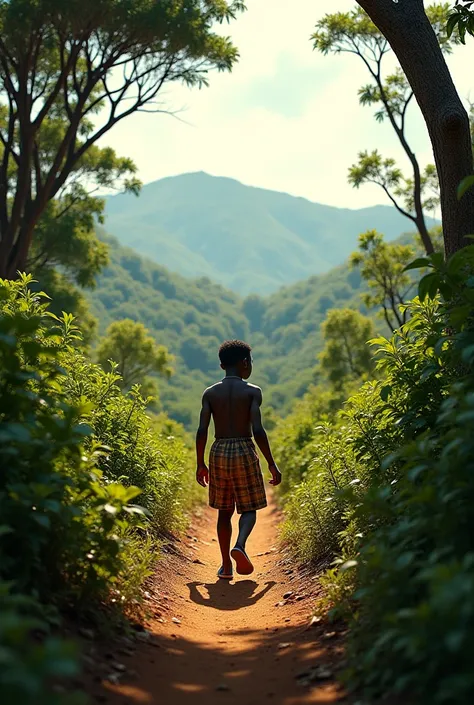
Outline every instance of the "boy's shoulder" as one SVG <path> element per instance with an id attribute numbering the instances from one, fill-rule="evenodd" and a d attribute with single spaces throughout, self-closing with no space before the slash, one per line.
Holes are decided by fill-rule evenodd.
<path id="1" fill-rule="evenodd" d="M 215 391 L 222 388 L 223 384 L 223 380 L 221 380 L 206 388 L 203 393 L 203 396 L 211 394 Z M 250 383 L 245 380 L 241 380 L 242 384 L 246 386 L 250 393 L 262 394 L 262 391 L 260 387 L 251 383 Z"/>
<path id="2" fill-rule="evenodd" d="M 217 382 L 205 388 L 203 395 L 204 393 L 204 395 L 218 388 L 222 385 L 222 382 L 220 381 Z"/>
<path id="3" fill-rule="evenodd" d="M 258 386 L 248 382 L 246 382 L 246 383 L 250 390 L 251 391 L 261 394 L 262 393 L 262 389 Z"/>

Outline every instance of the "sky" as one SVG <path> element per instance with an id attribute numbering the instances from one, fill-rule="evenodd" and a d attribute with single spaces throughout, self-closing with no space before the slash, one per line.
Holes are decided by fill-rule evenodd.
<path id="1" fill-rule="evenodd" d="M 357 208 L 388 202 L 377 186 L 368 185 L 354 190 L 347 182 L 347 169 L 356 161 L 358 152 L 377 148 L 386 156 L 395 157 L 404 169 L 407 161 L 388 124 L 377 125 L 373 117 L 373 109 L 359 106 L 357 89 L 369 80 L 361 60 L 352 55 L 324 56 L 313 50 L 310 37 L 318 20 L 328 12 L 347 11 L 356 6 L 352 0 L 247 0 L 248 11 L 225 29 L 240 51 L 240 61 L 231 74 L 210 74 L 210 88 L 188 90 L 176 84 L 167 88 L 164 97 L 169 108 L 176 111 L 178 117 L 162 114 L 138 114 L 126 119 L 112 130 L 102 142 L 115 148 L 120 155 L 132 157 L 139 169 L 139 176 L 144 183 L 187 172 L 204 171 L 213 175 L 232 177 L 246 184 L 285 192 L 317 202 L 342 207 Z M 474 97 L 474 79 L 467 67 L 474 65 L 474 43 L 474 39 L 465 47 L 458 47 L 448 61 L 461 98 Z M 430 143 L 418 108 L 415 103 L 410 111 L 409 139 L 423 165 L 433 161 Z"/>

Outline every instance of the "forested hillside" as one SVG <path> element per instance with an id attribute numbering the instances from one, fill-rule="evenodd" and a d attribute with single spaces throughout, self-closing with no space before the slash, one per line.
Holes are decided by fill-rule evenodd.
<path id="1" fill-rule="evenodd" d="M 210 176 L 202 172 L 163 179 L 146 185 L 138 198 L 130 194 L 122 194 L 108 198 L 106 205 L 106 228 L 122 243 L 173 271 L 189 277 L 206 276 L 243 295 L 250 293 L 268 294 L 283 286 L 329 270 L 343 263 L 356 246 L 358 234 L 372 227 L 383 233 L 389 242 L 407 230 L 407 220 L 392 207 L 382 206 L 354 210 L 331 207 L 281 193 L 246 186 L 233 179 Z"/>
<path id="2" fill-rule="evenodd" d="M 270 404 L 283 412 L 295 396 L 301 396 L 310 384 L 317 355 L 321 348 L 320 326 L 329 308 L 349 305 L 360 307 L 361 278 L 357 271 L 352 271 L 345 265 L 285 288 L 268 297 L 250 296 L 245 299 L 206 278 L 186 279 L 140 256 L 132 250 L 119 245 L 115 239 L 100 231 L 101 237 L 109 244 L 110 264 L 98 278 L 97 287 L 88 295 L 93 312 L 100 322 L 99 333 L 103 334 L 112 321 L 128 318 L 144 323 L 160 344 L 164 344 L 176 358 L 175 373 L 170 380 L 159 380 L 160 396 L 163 407 L 177 420 L 189 426 L 195 419 L 202 389 L 220 375 L 216 350 L 224 338 L 235 337 L 249 339 L 254 349 L 255 363 L 254 382 L 264 385 Z"/>

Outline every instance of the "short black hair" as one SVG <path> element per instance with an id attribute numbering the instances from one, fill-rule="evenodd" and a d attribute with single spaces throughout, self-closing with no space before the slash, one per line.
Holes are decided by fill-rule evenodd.
<path id="1" fill-rule="evenodd" d="M 220 345 L 219 352 L 219 358 L 223 368 L 235 365 L 239 362 L 250 359 L 251 355 L 251 349 L 250 345 L 240 340 L 227 340 Z"/>

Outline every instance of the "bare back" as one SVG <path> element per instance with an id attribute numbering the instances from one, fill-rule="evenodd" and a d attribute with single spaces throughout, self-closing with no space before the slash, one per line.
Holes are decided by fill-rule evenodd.
<path id="1" fill-rule="evenodd" d="M 236 377 L 228 377 L 206 390 L 203 401 L 209 404 L 210 409 L 214 422 L 216 438 L 243 438 L 252 436 L 252 411 L 255 406 L 260 407 L 261 401 L 261 392 L 260 388 Z"/>

